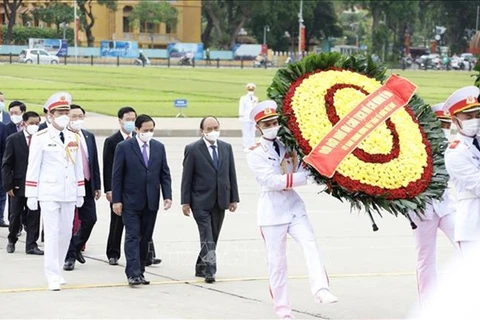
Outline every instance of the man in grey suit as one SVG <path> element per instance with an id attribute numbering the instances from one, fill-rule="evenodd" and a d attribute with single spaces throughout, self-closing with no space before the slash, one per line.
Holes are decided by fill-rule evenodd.
<path id="1" fill-rule="evenodd" d="M 236 209 L 239 198 L 235 166 L 233 153 L 231 145 L 218 139 L 220 132 L 220 126 L 218 120 L 211 115 L 202 119 L 200 126 L 203 135 L 201 139 L 186 146 L 184 154 L 183 169 L 181 188 L 181 201 L 183 214 L 190 217 L 191 211 L 198 227 L 200 237 L 201 249 L 195 267 L 195 276 L 205 278 L 205 282 L 210 283 L 215 282 L 216 264 L 216 248 L 226 209 L 233 213 Z"/>

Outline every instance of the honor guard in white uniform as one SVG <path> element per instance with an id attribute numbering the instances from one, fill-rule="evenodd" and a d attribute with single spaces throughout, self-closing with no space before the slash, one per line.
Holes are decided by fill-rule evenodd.
<path id="1" fill-rule="evenodd" d="M 456 140 L 452 142 L 445 152 L 445 161 L 446 167 L 455 188 L 457 202 L 456 209 L 454 238 L 459 244 L 462 254 L 480 242 L 480 148 L 478 138 L 480 127 L 480 105 L 478 98 L 480 91 L 477 87 L 469 86 L 460 89 L 453 93 L 446 101 L 444 105 L 444 111 L 449 113 L 453 122 L 457 127 L 458 133 Z"/>
<path id="2" fill-rule="evenodd" d="M 308 268 L 311 290 L 317 302 L 322 303 L 334 303 L 338 299 L 330 293 L 328 277 L 321 259 L 313 230 L 306 213 L 305 205 L 303 201 L 293 188 L 307 184 L 307 173 L 297 157 L 296 153 L 289 150 L 276 138 L 279 127 L 277 110 L 277 105 L 274 101 L 268 100 L 258 104 L 251 112 L 251 118 L 256 124 L 262 135 L 262 141 L 251 147 L 247 155 L 248 164 L 261 188 L 257 212 L 257 220 L 266 245 L 271 295 L 274 302 L 275 314 L 282 319 L 293 318 L 287 291 L 287 260 L 286 256 L 287 234 L 291 235 L 302 248 Z"/>
<path id="3" fill-rule="evenodd" d="M 40 131 L 33 135 L 30 145 L 28 166 L 26 176 L 25 196 L 27 197 L 27 206 L 32 210 L 37 210 L 40 203 L 45 235 L 44 240 L 45 244 L 44 265 L 49 288 L 55 291 L 60 290 L 60 286 L 65 281 L 61 273 L 63 264 L 71 240 L 75 206 L 82 207 L 85 194 L 83 167 L 81 153 L 74 133 L 65 129 L 69 121 L 68 113 L 70 108 L 71 98 L 70 93 L 60 92 L 51 96 L 47 102 L 48 115 L 50 124 L 47 128 Z"/>
<path id="4" fill-rule="evenodd" d="M 246 86 L 247 90 L 247 94 L 241 97 L 239 103 L 239 118 L 241 122 L 242 126 L 242 135 L 244 150 L 247 151 L 255 142 L 255 122 L 251 121 L 250 114 L 254 107 L 258 102 L 258 98 L 254 94 L 255 89 L 256 87 L 254 83 L 248 83 Z"/>
<path id="5" fill-rule="evenodd" d="M 415 236 L 417 253 L 417 281 L 420 304 L 423 304 L 428 296 L 435 290 L 437 280 L 436 259 L 436 253 L 437 231 L 438 229 L 442 230 L 452 243 L 457 250 L 458 246 L 454 239 L 454 222 L 455 204 L 449 188 L 444 192 L 442 201 L 435 200 L 431 203 L 427 205 L 422 220 L 414 213 L 411 214 L 412 220 L 416 222 L 417 227 L 414 232 Z M 441 123 L 441 126 L 447 140 L 450 135 L 451 120 L 450 116 L 443 111 L 444 102 L 431 106 L 432 109 Z"/>

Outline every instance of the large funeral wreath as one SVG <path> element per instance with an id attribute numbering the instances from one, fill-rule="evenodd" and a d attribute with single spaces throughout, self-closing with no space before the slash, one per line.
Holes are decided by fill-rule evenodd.
<path id="1" fill-rule="evenodd" d="M 445 169 L 443 154 L 447 143 L 435 115 L 424 101 L 415 94 L 406 105 L 394 113 L 362 141 L 360 145 L 341 162 L 332 177 L 323 176 L 310 166 L 309 169 L 316 182 L 327 186 L 326 191 L 333 196 L 341 200 L 347 200 L 353 209 L 363 209 L 372 217 L 373 212 L 380 213 L 384 210 L 395 215 L 401 214 L 408 217 L 409 211 L 421 215 L 427 203 L 434 199 L 440 199 L 448 183 L 448 175 Z M 381 87 L 386 78 L 386 68 L 380 64 L 376 64 L 369 58 L 360 55 L 346 56 L 336 53 L 324 53 L 310 56 L 277 72 L 268 90 L 269 97 L 277 102 L 279 106 L 281 128 L 279 136 L 285 145 L 296 150 L 301 158 L 308 155 L 315 147 L 330 131 L 334 125 L 371 93 Z"/>

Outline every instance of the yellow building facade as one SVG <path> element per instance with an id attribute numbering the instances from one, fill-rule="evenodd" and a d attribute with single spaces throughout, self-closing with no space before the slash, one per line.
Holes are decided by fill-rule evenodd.
<path id="1" fill-rule="evenodd" d="M 98 47 L 102 40 L 133 41 L 138 41 L 139 47 L 147 48 L 151 47 L 158 48 L 165 48 L 169 42 L 176 42 L 197 43 L 201 42 L 201 0 L 159 0 L 168 2 L 177 9 L 178 13 L 177 25 L 173 26 L 168 26 L 164 24 L 149 26 L 134 27 L 129 18 L 131 12 L 139 2 L 139 0 L 118 0 L 116 12 L 98 4 L 96 1 L 92 1 L 92 12 L 95 18 L 95 22 L 92 31 L 95 40 L 94 45 Z M 22 13 L 30 11 L 49 2 L 48 0 L 39 1 L 37 0 L 23 0 Z M 79 46 L 87 46 L 87 39 L 85 33 L 80 30 L 79 35 Z M 60 1 L 73 5 L 74 0 L 61 0 Z"/>

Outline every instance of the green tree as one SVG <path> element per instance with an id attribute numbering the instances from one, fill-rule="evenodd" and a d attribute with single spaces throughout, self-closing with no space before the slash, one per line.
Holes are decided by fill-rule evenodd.
<path id="1" fill-rule="evenodd" d="M 37 8 L 33 10 L 32 14 L 35 18 L 48 24 L 49 25 L 54 24 L 56 27 L 57 37 L 60 37 L 60 23 L 71 23 L 74 19 L 74 11 L 72 7 L 65 3 L 59 2 L 56 0 L 49 2 L 46 6 Z"/>
<path id="2" fill-rule="evenodd" d="M 8 20 L 8 24 L 7 33 L 6 33 L 4 42 L 7 44 L 10 44 L 12 39 L 12 34 L 13 28 L 16 23 L 17 12 L 20 7 L 22 4 L 23 0 L 3 0 L 3 7 L 5 11 L 5 14 Z"/>
<path id="3" fill-rule="evenodd" d="M 93 4 L 94 0 L 76 0 L 77 4 L 80 11 L 80 16 L 79 14 L 81 25 L 86 34 L 87 40 L 87 45 L 90 47 L 94 45 L 95 38 L 93 34 L 92 29 L 95 23 L 95 16 L 93 10 Z M 117 8 L 117 0 L 96 0 L 97 3 L 106 7 L 111 10 L 115 11 Z"/>
<path id="4" fill-rule="evenodd" d="M 164 23 L 167 25 L 173 26 L 177 24 L 178 14 L 177 9 L 167 2 L 160 2 L 145 0 L 141 0 L 137 6 L 133 10 L 130 16 L 131 18 L 131 22 L 138 25 L 144 30 L 148 32 L 150 36 L 153 49 L 153 44 L 155 29 L 155 25 L 160 25 L 158 24 Z"/>

